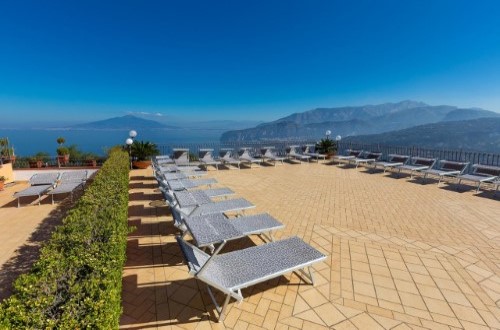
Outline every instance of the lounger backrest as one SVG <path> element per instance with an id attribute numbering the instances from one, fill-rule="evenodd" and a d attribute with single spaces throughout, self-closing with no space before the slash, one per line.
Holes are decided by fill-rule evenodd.
<path id="1" fill-rule="evenodd" d="M 405 163 L 409 160 L 410 156 L 405 155 L 391 154 L 389 155 L 388 156 L 390 161 L 392 162 Z"/>
<path id="2" fill-rule="evenodd" d="M 500 176 L 500 167 L 495 166 L 491 166 L 479 164 L 474 164 L 473 167 L 473 172 L 474 174 L 478 174 L 494 176 Z"/>
<path id="3" fill-rule="evenodd" d="M 297 154 L 296 149 L 299 146 L 293 145 L 292 146 L 288 146 L 286 149 L 287 154 L 291 155 L 295 155 Z"/>
<path id="4" fill-rule="evenodd" d="M 219 156 L 224 159 L 231 159 L 232 154 L 232 150 L 230 149 L 221 149 L 219 152 Z"/>
<path id="5" fill-rule="evenodd" d="M 176 239 L 179 245 L 183 255 L 188 265 L 191 274 L 195 274 L 200 271 L 203 266 L 210 258 L 210 256 L 196 247 L 182 239 L 180 236 L 176 236 Z"/>
<path id="6" fill-rule="evenodd" d="M 70 172 L 65 172 L 61 175 L 60 180 L 62 182 L 81 182 L 86 181 L 88 172 L 86 171 L 68 171 Z"/>
<path id="7" fill-rule="evenodd" d="M 382 153 L 379 153 L 369 152 L 365 154 L 364 158 L 369 159 L 379 159 L 381 157 Z"/>
<path id="8" fill-rule="evenodd" d="M 176 164 L 185 164 L 189 163 L 189 150 L 187 149 L 173 149 L 173 157 Z"/>
<path id="9" fill-rule="evenodd" d="M 247 159 L 253 158 L 250 154 L 250 150 L 246 148 L 241 148 L 239 152 L 239 156 L 242 158 L 249 158 Z"/>
<path id="10" fill-rule="evenodd" d="M 55 184 L 60 175 L 59 173 L 37 173 L 31 177 L 29 181 L 30 185 L 51 185 Z"/>
<path id="11" fill-rule="evenodd" d="M 347 152 L 349 156 L 353 156 L 357 157 L 361 155 L 363 151 L 361 150 L 354 150 L 348 149 Z"/>
<path id="12" fill-rule="evenodd" d="M 444 160 L 446 161 L 440 161 L 440 168 L 443 170 L 456 171 L 460 171 L 460 173 L 463 173 L 467 167 L 469 163 L 465 162 L 460 162 L 448 161 Z"/>
<path id="13" fill-rule="evenodd" d="M 413 157 L 412 160 L 412 164 L 416 165 L 427 166 L 430 168 L 433 167 L 436 161 L 435 159 L 418 157 Z"/>
<path id="14" fill-rule="evenodd" d="M 200 149 L 199 152 L 199 156 L 200 160 L 212 161 L 213 160 L 213 156 L 212 155 L 213 149 Z"/>
<path id="15" fill-rule="evenodd" d="M 265 147 L 261 147 L 260 149 L 261 155 L 265 156 L 270 155 L 272 155 L 272 151 L 273 147 L 271 146 L 267 146 Z"/>

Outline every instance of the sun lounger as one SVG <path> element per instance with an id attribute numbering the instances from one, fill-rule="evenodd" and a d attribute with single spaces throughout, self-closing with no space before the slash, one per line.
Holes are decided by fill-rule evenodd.
<path id="1" fill-rule="evenodd" d="M 205 175 L 207 174 L 201 171 L 191 172 L 187 172 L 181 171 L 183 172 L 172 172 L 160 173 L 160 174 L 164 179 L 169 181 L 172 180 L 180 180 L 184 179 L 197 178 Z"/>
<path id="2" fill-rule="evenodd" d="M 181 148 L 174 148 L 173 151 L 173 158 L 175 165 L 181 166 L 185 166 L 189 165 L 189 149 Z"/>
<path id="3" fill-rule="evenodd" d="M 261 151 L 262 159 L 263 157 L 264 161 L 272 161 L 274 165 L 275 166 L 276 166 L 276 162 L 281 162 L 283 165 L 283 161 L 286 159 L 284 157 L 280 157 L 276 155 L 274 151 L 274 147 L 270 146 L 266 147 L 262 147 L 260 151 Z"/>
<path id="4" fill-rule="evenodd" d="M 464 174 L 457 176 L 458 181 L 457 190 L 460 185 L 462 181 L 468 181 L 477 183 L 476 192 L 479 192 L 480 187 L 482 183 L 494 183 L 496 186 L 496 191 L 498 191 L 500 176 L 500 167 L 495 166 L 491 166 L 479 164 L 475 164 L 472 166 L 473 170 L 471 174 Z"/>
<path id="5" fill-rule="evenodd" d="M 177 240 L 189 269 L 189 273 L 199 280 L 207 284 L 207 289 L 219 315 L 218 321 L 223 321 L 225 317 L 225 311 L 231 297 L 239 301 L 243 300 L 241 290 L 245 288 L 291 272 L 299 270 L 314 284 L 313 278 L 310 266 L 327 258 L 327 257 L 297 237 L 293 237 L 278 241 L 222 254 L 218 254 L 223 244 L 211 256 L 178 236 Z M 224 302 L 221 306 L 217 303 L 211 288 L 215 288 L 226 295 Z M 307 268 L 308 272 L 303 271 Z"/>
<path id="6" fill-rule="evenodd" d="M 222 148 L 219 153 L 221 162 L 226 165 L 228 164 L 231 165 L 236 165 L 238 168 L 239 170 L 241 162 L 240 160 L 233 157 L 233 149 L 229 148 Z"/>
<path id="7" fill-rule="evenodd" d="M 221 163 L 220 161 L 214 159 L 212 153 L 213 153 L 213 149 L 200 149 L 199 152 L 199 159 L 200 163 L 204 165 L 206 170 L 209 165 L 210 165 L 214 166 L 218 171 L 218 165 L 222 164 Z"/>
<path id="8" fill-rule="evenodd" d="M 298 145 L 291 145 L 286 148 L 287 157 L 290 161 L 291 160 L 293 159 L 301 161 L 300 163 L 302 164 L 302 161 L 305 161 L 309 162 L 311 157 L 311 156 L 300 154 L 302 153 L 297 152 Z"/>
<path id="9" fill-rule="evenodd" d="M 56 187 L 46 194 L 51 195 L 52 203 L 54 205 L 54 195 L 61 194 L 65 194 L 69 193 L 71 196 L 71 202 L 73 199 L 73 194 L 75 190 L 79 188 L 83 188 L 87 179 L 88 173 L 87 171 L 73 171 L 69 172 L 63 172 Z"/>
<path id="10" fill-rule="evenodd" d="M 270 215 L 266 213 L 248 216 L 243 216 L 232 219 L 229 219 L 221 213 L 191 217 L 187 217 L 183 220 L 185 225 L 186 230 L 195 240 L 197 247 L 209 247 L 212 249 L 217 244 L 227 241 L 251 235 L 259 235 L 264 237 L 269 241 L 275 241 L 271 232 L 284 228 L 284 225 Z"/>
<path id="11" fill-rule="evenodd" d="M 365 151 L 361 153 L 356 157 L 348 160 L 349 163 L 354 163 L 356 168 L 361 164 L 370 164 L 375 162 L 381 158 L 382 153 L 376 152 L 371 152 Z"/>
<path id="12" fill-rule="evenodd" d="M 390 154 L 389 153 L 387 161 L 377 161 L 373 162 L 373 166 L 375 170 L 378 167 L 382 167 L 385 173 L 387 169 L 391 169 L 400 166 L 404 165 L 409 161 L 410 157 L 410 156 L 406 155 Z"/>
<path id="13" fill-rule="evenodd" d="M 315 159 L 319 161 L 319 159 L 327 160 L 326 159 L 327 155 L 318 153 L 316 152 L 315 145 L 313 144 L 307 144 L 302 147 L 302 152 L 303 154 Z"/>
<path id="14" fill-rule="evenodd" d="M 20 197 L 38 196 L 38 204 L 40 205 L 41 199 L 40 201 L 42 195 L 55 186 L 60 175 L 60 173 L 38 173 L 40 174 L 35 174 L 30 178 L 29 182 L 31 186 L 14 194 L 12 197 L 17 198 L 18 203 L 18 207 L 20 207 Z"/>
<path id="15" fill-rule="evenodd" d="M 458 162 L 443 160 L 437 161 L 437 168 L 431 168 L 420 171 L 424 174 L 423 178 L 424 182 L 428 176 L 434 176 L 438 177 L 438 185 L 439 185 L 443 177 L 447 176 L 450 177 L 456 177 L 464 173 L 467 168 L 469 164 L 468 162 Z"/>
<path id="16" fill-rule="evenodd" d="M 251 168 L 253 164 L 260 164 L 262 161 L 262 159 L 256 158 L 250 155 L 250 148 L 241 148 L 239 152 L 239 159 L 242 163 L 243 164 L 248 164 Z"/>
<path id="17" fill-rule="evenodd" d="M 435 164 L 436 163 L 436 159 L 420 157 L 411 157 L 409 162 L 406 164 L 399 166 L 397 166 L 398 172 L 398 176 L 400 175 L 401 171 L 409 171 L 410 173 L 410 178 L 412 178 L 414 173 L 417 172 L 432 168 Z"/>
<path id="18" fill-rule="evenodd" d="M 333 158 L 333 162 L 337 161 L 338 165 L 339 165 L 342 163 L 349 163 L 349 161 L 358 157 L 363 151 L 361 150 L 347 149 L 344 154 L 335 155 Z"/>

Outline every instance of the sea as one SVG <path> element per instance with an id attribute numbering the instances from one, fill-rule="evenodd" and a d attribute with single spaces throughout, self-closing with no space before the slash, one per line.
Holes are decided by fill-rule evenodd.
<path id="1" fill-rule="evenodd" d="M 77 145 L 78 150 L 84 152 L 90 152 L 100 155 L 105 155 L 108 148 L 118 145 L 124 145 L 129 133 L 129 129 L 111 129 L 95 130 L 91 129 L 85 130 L 77 129 L 0 129 L 0 138 L 7 137 L 17 156 L 22 157 L 34 155 L 39 152 L 45 152 L 52 156 L 56 156 L 56 150 L 58 146 L 56 141 L 58 137 L 62 137 L 66 139 L 65 146 Z M 138 134 L 135 139 L 152 142 L 160 146 L 165 145 L 171 146 L 177 143 L 188 143 L 192 144 L 203 143 L 218 142 L 221 135 L 225 130 L 213 129 L 150 129 L 146 130 L 136 130 Z"/>

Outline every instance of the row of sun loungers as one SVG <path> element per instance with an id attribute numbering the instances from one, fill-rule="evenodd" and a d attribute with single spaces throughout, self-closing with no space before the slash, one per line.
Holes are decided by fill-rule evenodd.
<path id="1" fill-rule="evenodd" d="M 163 167 L 153 161 L 153 171 L 166 202 L 170 206 L 175 226 L 182 232 L 176 238 L 188 267 L 190 274 L 207 285 L 208 292 L 217 310 L 219 321 L 224 321 L 226 308 L 231 298 L 243 301 L 242 289 L 294 271 L 299 271 L 314 284 L 310 266 L 325 259 L 324 255 L 296 236 L 275 242 L 272 233 L 285 227 L 282 223 L 267 213 L 247 215 L 245 211 L 256 207 L 244 198 L 228 198 L 235 194 L 230 188 L 213 188 L 212 185 L 218 183 L 213 179 L 195 179 L 199 177 L 189 170 L 188 178 L 169 176 L 173 172 L 165 172 Z M 264 244 L 222 254 L 222 249 L 228 241 L 239 239 L 251 235 L 259 235 L 264 239 Z M 220 306 L 214 295 L 213 288 L 225 294 L 224 302 Z M 193 243 L 186 241 L 187 234 L 192 237 Z M 181 169 L 173 173 L 186 174 Z M 237 162 L 245 162 L 238 158 Z M 248 162 L 253 163 L 249 157 Z"/>
<path id="2" fill-rule="evenodd" d="M 53 205 L 54 201 L 54 195 L 63 194 L 70 194 L 72 200 L 74 191 L 79 188 L 83 188 L 87 179 L 88 171 L 67 171 L 69 172 L 57 173 L 44 173 L 34 174 L 29 181 L 30 187 L 27 188 L 15 193 L 13 197 L 17 199 L 18 203 L 18 207 L 20 207 L 20 201 L 21 197 L 31 197 L 36 196 L 40 206 L 41 198 L 44 194 L 51 195 Z"/>
<path id="3" fill-rule="evenodd" d="M 326 155 L 321 154 L 314 151 L 314 144 L 302 146 L 293 145 L 286 148 L 286 157 L 278 156 L 275 151 L 275 147 L 267 146 L 260 148 L 260 154 L 256 157 L 252 156 L 252 148 L 241 148 L 237 153 L 231 148 L 221 148 L 219 152 L 219 157 L 215 158 L 213 154 L 214 149 L 207 148 L 199 149 L 199 156 L 198 160 L 201 166 L 206 169 L 209 166 L 213 166 L 218 170 L 220 165 L 227 166 L 233 166 L 239 169 L 242 164 L 251 167 L 255 164 L 261 164 L 265 162 L 274 164 L 282 163 L 286 160 L 310 161 L 311 159 L 322 160 L 326 160 Z M 154 160 L 157 166 L 163 167 L 169 169 L 174 168 L 173 172 L 178 170 L 185 171 L 183 168 L 190 167 L 189 149 L 181 148 L 174 148 L 172 157 L 166 155 L 156 156 Z"/>
<path id="4" fill-rule="evenodd" d="M 478 192 L 482 183 L 491 183 L 495 188 L 495 194 L 499 190 L 500 184 L 500 167 L 477 164 L 472 165 L 472 173 L 466 172 L 470 164 L 469 162 L 460 162 L 421 157 L 411 157 L 407 155 L 389 154 L 386 160 L 380 160 L 382 154 L 378 153 L 356 150 L 347 150 L 346 155 L 338 155 L 334 157 L 334 162 L 349 164 L 353 164 L 357 168 L 360 164 L 367 165 L 371 165 L 373 169 L 383 168 L 384 172 L 391 170 L 397 172 L 398 176 L 403 172 L 409 173 L 411 179 L 416 174 L 420 174 L 425 182 L 430 177 L 436 177 L 439 185 L 445 177 L 451 178 L 455 178 L 458 187 L 463 181 L 477 183 L 476 192 Z"/>

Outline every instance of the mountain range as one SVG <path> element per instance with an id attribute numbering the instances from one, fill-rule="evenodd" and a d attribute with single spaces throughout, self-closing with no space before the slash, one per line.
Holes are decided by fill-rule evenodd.
<path id="1" fill-rule="evenodd" d="M 131 115 L 126 115 L 124 116 L 111 118 L 99 121 L 75 125 L 74 125 L 69 128 L 76 129 L 101 129 L 105 130 L 114 129 L 136 129 L 140 130 L 149 129 L 163 129 L 170 128 L 174 129 L 178 127 L 165 125 L 156 121 L 141 118 Z"/>
<path id="2" fill-rule="evenodd" d="M 500 117 L 500 113 L 476 108 L 460 108 L 448 105 L 432 106 L 422 102 L 410 101 L 403 101 L 396 103 L 388 103 L 377 105 L 370 105 L 354 107 L 320 108 L 300 113 L 295 113 L 272 122 L 261 124 L 255 127 L 241 130 L 234 130 L 223 133 L 221 137 L 221 142 L 234 141 L 283 140 L 294 139 L 317 139 L 323 137 L 326 130 L 331 130 L 333 135 L 352 136 L 383 133 L 400 130 L 416 126 L 434 123 L 466 120 L 489 117 Z"/>

